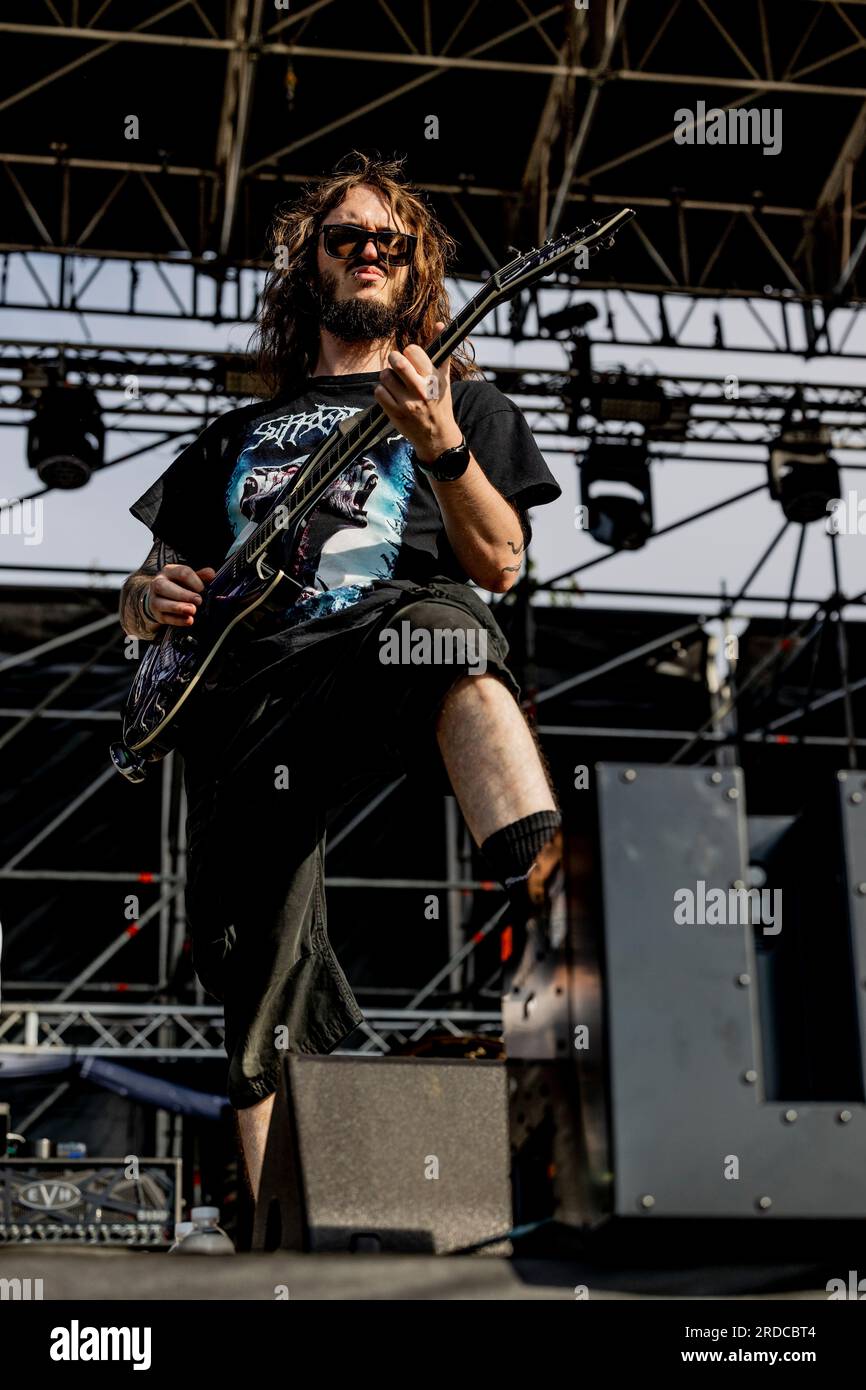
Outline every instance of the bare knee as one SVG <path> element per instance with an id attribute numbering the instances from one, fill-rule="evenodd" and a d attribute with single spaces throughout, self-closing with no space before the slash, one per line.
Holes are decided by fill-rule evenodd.
<path id="1" fill-rule="evenodd" d="M 469 709 L 482 709 L 487 717 L 494 717 L 497 711 L 502 710 L 510 713 L 513 708 L 522 714 L 512 692 L 498 673 L 488 672 L 482 674 L 461 676 L 452 684 L 445 696 L 439 711 L 439 729 L 456 715 L 464 714 Z"/>

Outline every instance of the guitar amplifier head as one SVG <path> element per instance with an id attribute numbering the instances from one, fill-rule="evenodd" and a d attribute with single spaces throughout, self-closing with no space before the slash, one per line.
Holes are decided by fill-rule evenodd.
<path id="1" fill-rule="evenodd" d="M 173 1241 L 175 1224 L 180 1218 L 181 1196 L 181 1159 L 128 1158 L 47 1159 L 21 1158 L 0 1158 L 0 1243 L 45 1243 L 117 1245 L 165 1250 Z"/>

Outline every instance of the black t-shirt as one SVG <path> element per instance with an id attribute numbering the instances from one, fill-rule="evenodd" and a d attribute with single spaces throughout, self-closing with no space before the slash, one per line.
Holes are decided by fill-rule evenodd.
<path id="1" fill-rule="evenodd" d="M 340 423 L 375 404 L 373 393 L 379 372 L 308 378 L 295 391 L 228 412 L 209 424 L 129 510 L 193 567 L 219 566 L 249 524 L 261 521 L 278 490 Z M 435 574 L 465 582 L 467 578 L 449 544 L 432 486 L 412 462 L 409 444 L 396 428 L 360 458 L 330 488 L 317 508 L 317 524 L 309 528 L 309 542 L 297 550 L 291 574 L 306 587 L 283 617 L 289 628 L 340 613 L 368 599 L 376 586 L 405 579 L 422 583 Z M 493 486 L 521 510 L 556 500 L 561 491 L 545 462 L 520 410 L 492 384 L 479 378 L 451 383 L 454 414 L 469 446 Z"/>

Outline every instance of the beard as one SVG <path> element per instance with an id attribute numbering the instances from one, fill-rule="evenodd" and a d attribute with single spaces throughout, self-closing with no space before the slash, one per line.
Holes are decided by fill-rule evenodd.
<path id="1" fill-rule="evenodd" d="M 342 341 L 348 343 L 358 343 L 390 340 L 403 322 L 411 302 L 411 294 L 407 287 L 391 302 L 357 296 L 344 300 L 337 299 L 338 281 L 336 275 L 325 271 L 321 276 L 317 296 L 320 307 L 320 326 Z"/>

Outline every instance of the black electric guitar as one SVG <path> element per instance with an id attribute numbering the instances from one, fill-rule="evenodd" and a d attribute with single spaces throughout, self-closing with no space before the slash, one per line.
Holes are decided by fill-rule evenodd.
<path id="1" fill-rule="evenodd" d="M 155 638 L 141 662 L 123 713 L 122 741 L 111 745 L 110 754 L 115 767 L 131 782 L 143 781 L 149 763 L 161 760 L 175 745 L 202 689 L 217 678 L 220 656 L 268 608 L 286 609 L 303 589 L 286 571 L 308 528 L 315 524 L 313 514 L 322 497 L 365 451 L 373 448 L 394 428 L 380 406 L 374 405 L 328 435 L 298 473 L 276 491 L 266 515 L 242 535 L 203 594 L 192 631 L 166 625 Z M 588 254 L 611 247 L 616 232 L 635 215 L 626 207 L 609 218 L 561 236 L 512 260 L 485 281 L 481 288 L 425 350 L 434 365 L 439 366 L 490 311 L 583 251 Z"/>

